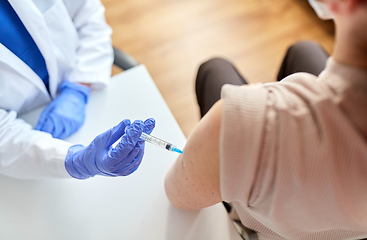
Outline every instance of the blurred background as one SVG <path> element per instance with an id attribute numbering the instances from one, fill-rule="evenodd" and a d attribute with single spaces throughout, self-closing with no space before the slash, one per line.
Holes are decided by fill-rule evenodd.
<path id="1" fill-rule="evenodd" d="M 318 42 L 331 54 L 334 43 L 334 26 L 332 21 L 321 21 L 306 0 L 101 0 L 106 8 L 106 17 L 107 21 L 114 31 L 112 38 L 114 46 L 127 52 L 146 66 L 170 109 L 187 138 L 200 118 L 195 95 L 195 80 L 197 71 L 200 64 L 214 57 L 224 57 L 232 62 L 249 83 L 262 82 L 262 83 L 275 81 L 282 60 L 288 47 L 299 40 L 312 40 Z M 113 68 L 113 74 L 119 73 L 119 69 Z"/>

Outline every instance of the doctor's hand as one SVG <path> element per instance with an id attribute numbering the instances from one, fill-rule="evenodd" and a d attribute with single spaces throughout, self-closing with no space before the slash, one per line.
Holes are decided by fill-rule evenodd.
<path id="1" fill-rule="evenodd" d="M 149 117 L 145 122 L 138 120 L 131 124 L 130 120 L 126 119 L 116 126 L 99 135 L 91 142 L 89 146 L 85 147 L 81 145 L 75 145 L 69 148 L 65 161 L 65 165 L 66 169 L 71 176 L 78 179 L 84 179 L 98 175 L 109 176 L 113 177 L 118 176 L 127 176 L 134 172 L 139 166 L 142 160 L 145 146 L 145 142 L 139 138 L 143 132 L 150 134 L 155 126 L 155 120 Z M 116 142 L 116 141 L 121 138 L 121 139 L 114 149 L 111 145 Z"/>
<path id="2" fill-rule="evenodd" d="M 69 136 L 75 132 L 83 125 L 85 118 L 85 110 L 89 95 L 90 91 L 89 87 L 80 84 L 74 83 L 68 81 L 64 81 L 61 86 L 59 95 L 46 107 L 42 113 L 37 125 L 35 129 L 41 131 L 47 132 L 51 134 L 54 138 L 64 139 Z"/>

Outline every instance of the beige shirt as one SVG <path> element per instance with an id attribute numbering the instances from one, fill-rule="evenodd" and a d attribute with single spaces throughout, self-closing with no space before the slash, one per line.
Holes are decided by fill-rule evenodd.
<path id="1" fill-rule="evenodd" d="M 254 86 L 237 86 L 225 85 L 222 90 L 223 112 L 220 142 L 220 171 L 221 193 L 224 201 L 232 202 L 243 224 L 252 229 L 274 239 L 344 239 L 367 235 L 367 71 L 343 65 L 329 58 L 326 69 L 318 77 L 305 73 L 293 74 L 280 82 Z"/>

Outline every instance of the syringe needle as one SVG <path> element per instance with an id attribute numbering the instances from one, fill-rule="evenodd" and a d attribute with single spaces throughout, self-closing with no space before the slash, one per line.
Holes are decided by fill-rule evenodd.
<path id="1" fill-rule="evenodd" d="M 141 136 L 140 135 L 140 139 L 153 144 L 154 145 L 164 148 L 169 151 L 177 152 L 178 153 L 182 154 L 183 152 L 183 151 L 179 149 L 174 145 L 170 143 L 155 137 L 147 134 L 143 132 Z"/>

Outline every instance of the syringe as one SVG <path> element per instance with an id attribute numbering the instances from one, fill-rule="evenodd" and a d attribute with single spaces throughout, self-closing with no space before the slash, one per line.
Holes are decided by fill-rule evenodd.
<path id="1" fill-rule="evenodd" d="M 167 142 L 153 136 L 147 134 L 143 132 L 139 139 L 141 139 L 147 142 L 152 143 L 152 144 L 166 149 L 166 150 L 176 152 L 182 154 L 183 152 L 183 151 L 179 149 L 175 146 L 170 143 Z"/>

